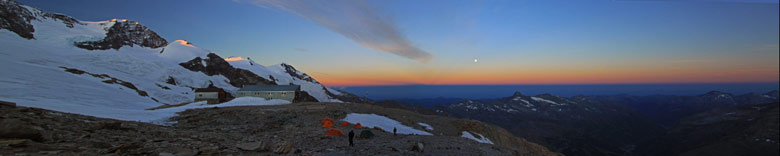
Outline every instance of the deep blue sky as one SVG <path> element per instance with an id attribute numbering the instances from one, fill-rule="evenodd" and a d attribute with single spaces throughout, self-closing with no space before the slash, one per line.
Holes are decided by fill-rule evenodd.
<path id="1" fill-rule="evenodd" d="M 287 62 L 308 73 L 327 85 L 336 86 L 362 85 L 437 84 L 593 84 L 616 83 L 712 83 L 777 82 L 780 74 L 778 44 L 778 0 L 704 0 L 680 1 L 606 0 L 571 1 L 547 0 L 467 1 L 432 0 L 364 1 L 303 1 L 321 4 L 299 3 L 292 1 L 273 2 L 262 0 L 258 3 L 247 0 L 68 0 L 47 1 L 19 0 L 24 4 L 52 12 L 63 13 L 86 21 L 105 20 L 115 18 L 135 20 L 151 28 L 169 40 L 183 39 L 224 56 L 245 56 L 265 65 Z M 430 54 L 430 58 L 397 54 L 399 50 L 419 50 L 418 54 Z"/>

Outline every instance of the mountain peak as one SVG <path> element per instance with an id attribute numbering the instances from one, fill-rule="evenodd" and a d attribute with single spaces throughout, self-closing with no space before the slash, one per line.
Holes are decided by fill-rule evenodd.
<path id="1" fill-rule="evenodd" d="M 102 50 L 113 49 L 117 50 L 126 45 L 131 47 L 135 45 L 144 47 L 157 48 L 163 47 L 167 45 L 168 41 L 161 37 L 155 32 L 145 26 L 140 24 L 139 22 L 125 19 L 118 20 L 116 19 L 109 20 L 114 24 L 107 30 L 105 39 L 94 41 L 90 41 L 76 42 L 73 44 L 80 48 L 91 50 Z M 176 40 L 181 44 L 191 46 L 191 44 L 185 40 Z"/>
<path id="2" fill-rule="evenodd" d="M 555 97 L 555 96 L 549 93 L 544 93 L 542 94 L 537 95 L 534 97 L 543 97 L 541 98 L 550 97 Z"/>
<path id="3" fill-rule="evenodd" d="M 48 13 L 35 8 L 23 5 L 19 3 L 14 0 L 2 0 L 0 3 L 0 8 L 2 8 L 2 16 L 0 16 L 0 29 L 7 29 L 12 32 L 16 33 L 19 36 L 28 39 L 35 39 L 34 36 L 35 29 L 31 22 L 32 20 L 51 19 L 56 21 L 60 21 L 68 27 L 73 28 L 75 24 L 85 25 L 74 18 L 64 15 L 60 14 Z"/>
<path id="4" fill-rule="evenodd" d="M 174 43 L 176 43 L 187 46 L 192 46 L 194 45 L 190 42 L 186 40 L 175 40 Z"/>
<path id="5" fill-rule="evenodd" d="M 522 92 L 517 91 L 513 93 L 515 94 L 512 95 L 512 97 L 519 97 L 526 96 L 521 93 Z"/>
<path id="6" fill-rule="evenodd" d="M 293 66 L 283 62 L 280 65 L 285 71 L 287 73 L 291 76 L 298 79 L 310 82 L 317 83 L 319 83 L 315 80 L 310 76 L 305 73 L 299 71 L 293 67 Z"/>
<path id="7" fill-rule="evenodd" d="M 710 91 L 700 96 L 731 96 L 731 94 L 729 93 L 725 93 L 720 91 L 715 90 L 711 91 Z"/>

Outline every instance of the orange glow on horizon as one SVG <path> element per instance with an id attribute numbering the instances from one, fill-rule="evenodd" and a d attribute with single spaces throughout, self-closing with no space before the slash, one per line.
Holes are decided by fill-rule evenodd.
<path id="1" fill-rule="evenodd" d="M 391 82 L 380 80 L 358 80 L 354 79 L 350 80 L 322 79 L 316 79 L 325 86 L 385 86 L 408 85 L 540 85 L 551 84 L 549 85 L 558 84 L 665 84 L 688 83 L 778 83 L 778 81 L 765 80 L 755 81 L 716 81 L 712 80 L 704 81 L 696 81 L 688 80 L 684 81 L 668 80 L 644 81 L 630 81 L 626 80 L 618 81 L 613 81 L 606 79 L 598 81 L 564 81 L 553 79 L 547 80 L 539 79 L 535 79 L 535 81 L 515 80 L 463 80 L 459 81 L 453 80 L 442 80 L 441 82 L 433 83 L 400 82 Z"/>
<path id="2" fill-rule="evenodd" d="M 369 73 L 341 74 L 313 75 L 318 81 L 327 86 L 362 86 L 405 85 L 495 85 L 528 84 L 651 84 L 688 83 L 744 83 L 767 82 L 777 82 L 780 77 L 777 72 L 768 72 L 761 70 L 752 71 L 746 70 L 739 70 L 731 72 L 716 71 L 659 69 L 652 70 L 648 69 L 642 71 L 638 70 L 622 69 L 612 69 L 613 70 L 567 71 L 536 71 L 514 72 L 484 71 L 477 71 L 442 73 L 435 75 L 416 76 L 408 73 Z"/>

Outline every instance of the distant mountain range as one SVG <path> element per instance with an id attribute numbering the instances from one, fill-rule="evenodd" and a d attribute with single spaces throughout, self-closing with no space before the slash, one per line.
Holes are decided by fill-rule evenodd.
<path id="1" fill-rule="evenodd" d="M 778 101 L 778 91 L 774 90 L 763 94 L 757 93 L 751 93 L 740 95 L 734 95 L 729 93 L 725 93 L 717 91 L 713 91 L 703 94 L 695 96 L 668 96 L 664 95 L 642 96 L 631 96 L 626 94 L 609 96 L 596 96 L 592 97 L 600 100 L 623 104 L 635 109 L 649 118 L 658 122 L 666 126 L 670 126 L 675 124 L 682 118 L 689 115 L 706 111 L 718 108 L 729 108 L 741 105 L 745 105 L 769 103 Z"/>
<path id="2" fill-rule="evenodd" d="M 456 102 L 431 107 L 439 114 L 478 120 L 504 127 L 516 135 L 544 145 L 556 151 L 568 155 L 631 155 L 678 154 L 687 152 L 686 148 L 668 151 L 659 150 L 666 146 L 681 144 L 674 141 L 669 142 L 661 141 L 657 139 L 682 134 L 673 131 L 687 125 L 678 121 L 696 120 L 687 118 L 696 114 L 716 110 L 741 108 L 770 103 L 778 101 L 778 91 L 772 91 L 765 93 L 752 93 L 741 95 L 735 95 L 716 91 L 712 91 L 707 93 L 695 96 L 671 96 L 663 95 L 641 96 L 626 95 L 561 97 L 549 94 L 530 96 L 517 92 L 513 96 L 493 99 L 462 99 Z M 429 106 L 434 102 L 441 103 L 457 99 L 451 98 L 438 98 L 434 99 L 402 99 L 397 101 L 405 104 L 417 106 Z M 706 133 L 706 131 L 685 131 L 685 136 L 691 136 L 697 133 Z M 746 113 L 754 116 L 766 116 L 766 110 L 762 114 L 754 112 Z M 764 126 L 772 131 L 777 132 L 777 126 Z M 740 122 L 725 122 L 720 125 L 732 125 Z M 725 132 L 734 131 L 738 129 L 730 129 Z M 699 139 L 693 136 L 693 140 Z"/>
<path id="3" fill-rule="evenodd" d="M 780 122 L 779 109 L 780 103 L 774 102 L 775 103 L 753 104 L 740 105 L 736 107 L 715 109 L 708 111 L 691 115 L 682 119 L 679 123 L 670 129 L 663 135 L 647 142 L 642 143 L 635 153 L 643 155 L 780 155 L 780 147 L 778 144 L 780 133 L 778 129 Z"/>

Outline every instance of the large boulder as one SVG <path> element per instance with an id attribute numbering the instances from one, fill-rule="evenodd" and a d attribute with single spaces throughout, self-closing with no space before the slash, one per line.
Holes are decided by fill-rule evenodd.
<path id="1" fill-rule="evenodd" d="M 29 139 L 35 141 L 41 142 L 46 140 L 50 140 L 51 138 L 42 127 L 35 126 L 17 119 L 4 119 L 0 121 L 0 126 L 0 138 L 9 139 Z"/>
<path id="2" fill-rule="evenodd" d="M 268 145 L 263 142 L 251 142 L 247 143 L 241 143 L 236 145 L 237 148 L 241 150 L 248 151 L 265 151 L 269 149 Z"/>

